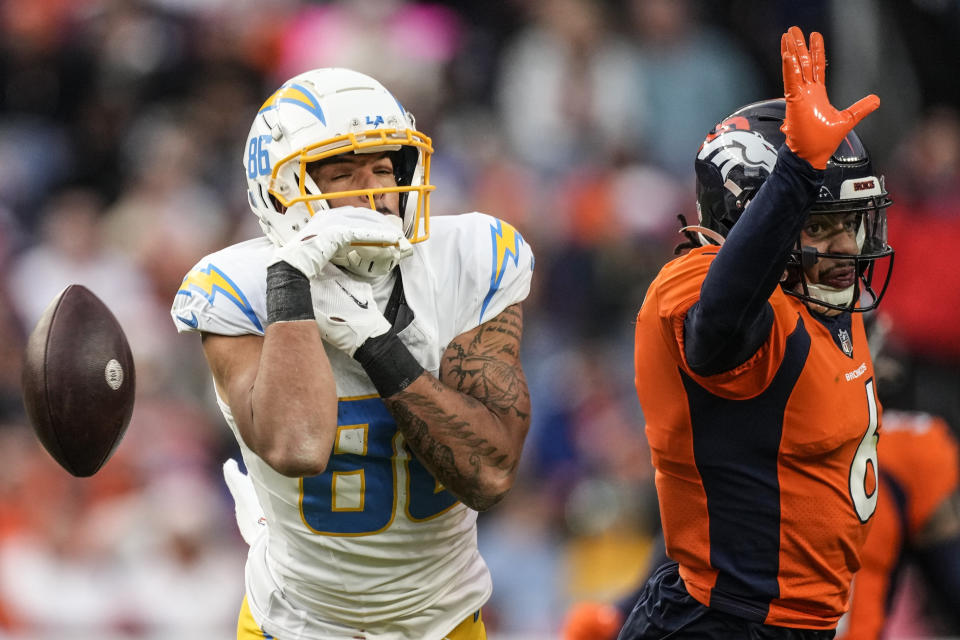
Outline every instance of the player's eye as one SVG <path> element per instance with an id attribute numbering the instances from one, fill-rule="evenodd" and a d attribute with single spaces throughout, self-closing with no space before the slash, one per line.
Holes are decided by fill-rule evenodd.
<path id="1" fill-rule="evenodd" d="M 332 172 L 323 178 L 326 182 L 336 182 L 348 180 L 351 178 L 351 173 L 347 171 L 340 170 L 338 171 Z"/>
<path id="2" fill-rule="evenodd" d="M 387 158 L 380 158 L 373 166 L 373 172 L 379 174 L 384 175 L 389 174 L 393 175 L 393 165 L 392 161 Z"/>

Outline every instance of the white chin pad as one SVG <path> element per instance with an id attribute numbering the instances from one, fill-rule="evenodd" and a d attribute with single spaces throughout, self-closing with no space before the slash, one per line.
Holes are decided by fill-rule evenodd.
<path id="1" fill-rule="evenodd" d="M 833 288 L 825 285 L 813 284 L 807 284 L 811 297 L 833 305 L 842 306 L 847 306 L 852 302 L 855 289 L 855 285 L 851 285 L 842 289 Z"/>

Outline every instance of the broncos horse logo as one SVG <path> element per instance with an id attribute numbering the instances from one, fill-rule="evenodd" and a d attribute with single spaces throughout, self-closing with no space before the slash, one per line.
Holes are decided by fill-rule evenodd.
<path id="1" fill-rule="evenodd" d="M 758 133 L 747 130 L 734 129 L 725 131 L 719 136 L 708 138 L 701 147 L 698 153 L 698 159 L 708 161 L 717 166 L 721 174 L 722 179 L 726 180 L 731 169 L 738 165 L 765 169 L 768 173 L 772 171 L 777 159 L 777 150 Z"/>

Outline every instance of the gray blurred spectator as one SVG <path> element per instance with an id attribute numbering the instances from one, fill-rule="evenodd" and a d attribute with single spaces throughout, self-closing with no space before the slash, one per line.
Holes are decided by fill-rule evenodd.
<path id="1" fill-rule="evenodd" d="M 141 363 L 145 371 L 148 362 L 161 358 L 164 350 L 163 315 L 152 298 L 150 284 L 143 272 L 134 261 L 115 250 L 104 245 L 101 222 L 103 202 L 93 191 L 78 188 L 56 193 L 38 213 L 42 223 L 42 234 L 38 243 L 15 258 L 6 274 L 6 283 L 14 309 L 27 333 L 31 330 L 54 297 L 69 284 L 79 284 L 88 288 L 109 307 L 125 330 L 139 370 Z"/>
<path id="2" fill-rule="evenodd" d="M 740 45 L 722 30 L 700 21 L 694 3 L 689 0 L 630 0 L 629 7 L 634 32 L 639 43 L 642 66 L 637 72 L 643 87 L 644 128 L 643 135 L 647 160 L 684 177 L 689 175 L 693 155 L 711 125 L 742 104 L 768 97 L 759 94 L 759 75 Z"/>
<path id="3" fill-rule="evenodd" d="M 43 196 L 53 190 L 63 181 L 69 170 L 69 153 L 67 136 L 62 128 L 51 122 L 27 116 L 0 119 L 0 202 L 5 204 L 21 226 L 28 232 L 34 232 L 42 220 L 36 209 Z"/>
<path id="4" fill-rule="evenodd" d="M 901 28 L 910 16 L 922 13 L 921 5 L 932 11 L 935 6 L 956 6 L 956 2 L 928 2 L 924 0 L 834 0 L 830 2 L 828 15 L 832 32 L 843 37 L 830 38 L 835 43 L 830 61 L 831 95 L 844 107 L 866 93 L 872 92 L 881 97 L 882 105 L 873 118 L 867 118 L 856 128 L 860 136 L 871 141 L 869 152 L 882 161 L 889 157 L 901 138 L 904 123 L 912 122 L 919 117 L 926 93 L 941 93 L 939 85 L 947 87 L 957 83 L 940 81 L 941 76 L 933 70 L 950 65 L 944 57 L 911 60 L 911 49 L 928 46 L 919 39 L 931 40 L 932 31 L 917 32 L 911 42 Z M 926 67 L 924 74 L 934 74 L 938 80 L 924 92 L 920 84 L 917 71 Z M 941 20 L 950 20 L 952 16 L 946 15 Z M 954 35 L 957 23 L 954 17 Z"/>
<path id="5" fill-rule="evenodd" d="M 478 532 L 478 543 L 495 580 L 495 587 L 490 600 L 483 610 L 484 620 L 491 638 L 495 640 L 498 632 L 526 637 L 553 631 L 564 606 L 564 587 L 569 581 L 565 564 L 563 542 L 549 500 L 545 498 L 537 485 L 518 485 L 503 502 L 496 513 L 485 514 L 483 523 Z M 549 585 L 553 588 L 530 588 L 531 584 Z"/>
<path id="6" fill-rule="evenodd" d="M 546 173 L 560 172 L 575 166 L 613 157 L 636 147 L 648 118 L 643 106 L 640 72 L 635 48 L 612 30 L 603 4 L 587 0 L 556 0 L 551 2 L 528 3 L 531 22 L 508 42 L 502 55 L 496 92 L 499 115 L 513 154 L 521 160 Z"/>

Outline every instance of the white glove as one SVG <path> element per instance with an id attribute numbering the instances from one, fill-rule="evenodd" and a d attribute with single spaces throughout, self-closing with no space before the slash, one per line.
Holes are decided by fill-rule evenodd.
<path id="1" fill-rule="evenodd" d="M 371 209 L 356 207 L 341 207 L 332 210 L 319 212 L 311 218 L 296 237 L 275 250 L 270 265 L 283 260 L 310 278 L 317 278 L 328 262 L 340 265 L 363 277 L 374 277 L 388 274 L 400 260 L 412 254 L 412 246 L 403 233 L 401 220 L 397 216 L 385 215 Z"/>
<path id="2" fill-rule="evenodd" d="M 226 483 L 234 500 L 236 520 L 242 537 L 248 545 L 252 545 L 259 535 L 267 530 L 266 519 L 259 504 L 252 481 L 247 474 L 240 471 L 236 460 L 230 458 L 223 464 L 223 472 Z"/>
<path id="3" fill-rule="evenodd" d="M 413 254 L 413 247 L 403 232 L 403 222 L 400 217 L 393 215 L 385 215 L 370 209 L 351 207 L 337 208 L 357 211 L 357 217 L 364 221 L 375 220 L 379 224 L 387 224 L 396 234 L 396 244 L 384 243 L 373 243 L 356 240 L 343 247 L 330 259 L 331 263 L 341 266 L 361 277 L 372 278 L 388 274 L 400 261 Z"/>
<path id="4" fill-rule="evenodd" d="M 368 338 L 384 334 L 391 329 L 391 325 L 377 308 L 371 285 L 367 282 L 355 279 L 343 273 L 314 282 L 312 293 L 316 318 L 323 340 L 352 357 L 354 353 Z"/>

